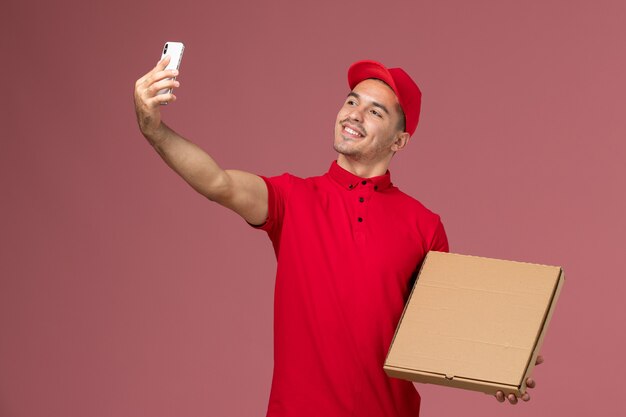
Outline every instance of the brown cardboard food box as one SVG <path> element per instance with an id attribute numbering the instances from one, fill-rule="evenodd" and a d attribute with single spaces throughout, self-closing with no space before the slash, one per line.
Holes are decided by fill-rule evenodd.
<path id="1" fill-rule="evenodd" d="M 564 279 L 562 269 L 558 267 L 431 251 L 427 254 L 398 326 L 383 368 L 389 376 L 425 383 L 437 384 L 494 394 L 499 390 L 520 396 L 526 389 L 526 378 L 530 376 Z"/>

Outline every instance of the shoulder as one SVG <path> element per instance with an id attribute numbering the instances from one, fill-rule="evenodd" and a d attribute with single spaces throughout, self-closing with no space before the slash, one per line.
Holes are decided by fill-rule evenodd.
<path id="1" fill-rule="evenodd" d="M 418 200 L 401 191 L 396 187 L 392 187 L 393 192 L 398 200 L 402 202 L 401 206 L 406 208 L 402 211 L 408 222 L 419 230 L 423 245 L 425 251 L 432 250 L 447 252 L 449 251 L 449 246 L 447 236 L 440 216 L 425 206 Z"/>
<path id="2" fill-rule="evenodd" d="M 288 186 L 292 188 L 317 188 L 321 183 L 325 183 L 326 179 L 324 175 L 308 177 L 304 178 L 294 175 L 290 173 L 285 173 L 276 176 L 268 177 L 262 177 L 267 181 L 278 184 L 279 185 Z"/>
<path id="3" fill-rule="evenodd" d="M 287 172 L 279 175 L 266 177 L 267 176 L 261 176 L 267 184 L 269 188 L 273 188 L 278 193 L 285 195 L 285 196 L 294 192 L 309 192 L 319 190 L 320 186 L 325 180 L 324 176 L 318 176 L 303 178 Z"/>
<path id="4" fill-rule="evenodd" d="M 289 173 L 281 173 L 283 174 L 272 176 L 266 176 L 260 175 L 267 184 L 273 188 L 286 189 L 290 189 L 293 185 L 293 184 L 298 181 L 302 179 Z"/>
<path id="5" fill-rule="evenodd" d="M 419 200 L 405 193 L 395 186 L 391 186 L 389 189 L 389 193 L 396 201 L 399 206 L 404 208 L 404 211 L 417 215 L 418 219 L 422 219 L 424 221 L 436 223 L 440 221 L 440 216 L 436 213 L 428 208 Z"/>

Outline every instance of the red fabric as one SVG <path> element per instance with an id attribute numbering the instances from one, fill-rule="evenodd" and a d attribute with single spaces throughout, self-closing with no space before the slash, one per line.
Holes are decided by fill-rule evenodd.
<path id="1" fill-rule="evenodd" d="M 267 417 L 400 417 L 418 417 L 420 398 L 411 382 L 387 377 L 383 369 L 383 363 L 412 284 L 415 271 L 429 250 L 448 251 L 447 239 L 439 217 L 391 184 L 389 171 L 384 176 L 362 179 L 341 168 L 335 161 L 324 176 L 303 179 L 287 174 L 265 179 L 269 192 L 269 212 L 267 222 L 259 227 L 267 232 L 274 246 L 278 262 L 275 292 L 274 353 L 274 371 Z"/>

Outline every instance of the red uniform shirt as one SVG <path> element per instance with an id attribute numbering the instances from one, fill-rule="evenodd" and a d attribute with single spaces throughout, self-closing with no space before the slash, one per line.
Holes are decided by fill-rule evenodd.
<path id="1" fill-rule="evenodd" d="M 268 232 L 278 260 L 275 294 L 274 345 L 274 371 L 267 417 L 418 417 L 420 397 L 411 382 L 390 378 L 384 373 L 383 364 L 417 269 L 429 250 L 448 251 L 447 239 L 439 217 L 391 184 L 389 171 L 383 176 L 365 179 L 353 175 L 334 162 L 324 176 L 303 179 L 287 174 L 265 179 L 269 193 L 269 212 L 267 221 L 260 228 Z"/>

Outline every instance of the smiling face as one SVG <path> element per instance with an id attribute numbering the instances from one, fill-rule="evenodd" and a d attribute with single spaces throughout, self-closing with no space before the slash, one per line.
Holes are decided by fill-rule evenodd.
<path id="1" fill-rule="evenodd" d="M 338 113 L 335 126 L 334 148 L 339 154 L 338 161 L 339 165 L 361 176 L 372 176 L 384 174 L 393 154 L 404 147 L 410 135 L 402 130 L 402 111 L 393 90 L 383 82 L 375 79 L 368 79 L 359 83 L 349 94 Z"/>

